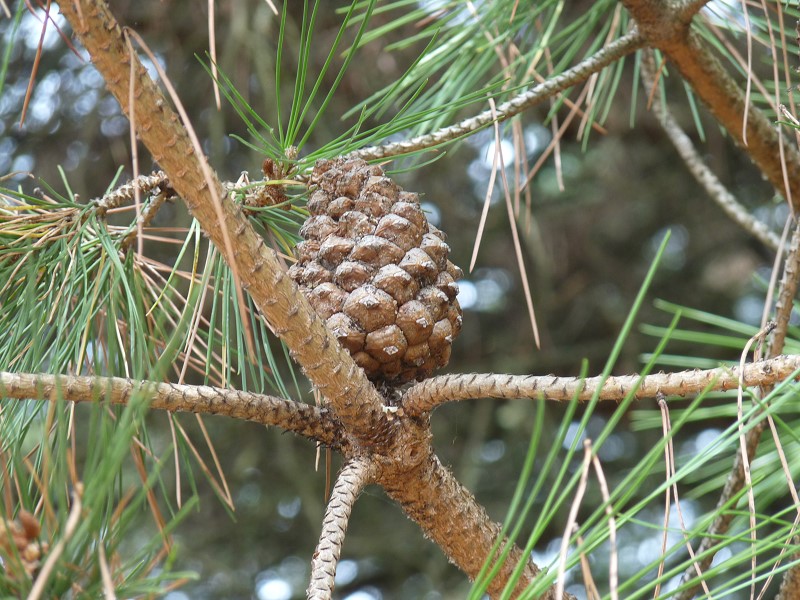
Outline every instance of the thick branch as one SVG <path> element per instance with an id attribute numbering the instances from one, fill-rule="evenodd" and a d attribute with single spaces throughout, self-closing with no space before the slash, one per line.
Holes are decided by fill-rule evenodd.
<path id="1" fill-rule="evenodd" d="M 409 140 L 361 149 L 351 154 L 368 161 L 388 158 L 438 146 L 458 139 L 492 124 L 497 121 L 504 121 L 513 117 L 581 82 L 644 45 L 642 37 L 634 30 L 604 47 L 592 56 L 585 59 L 577 65 L 499 105 L 495 111 L 487 110 L 475 116 L 432 133 L 419 136 Z"/>
<path id="2" fill-rule="evenodd" d="M 475 499 L 439 461 L 432 453 L 411 471 L 399 473 L 395 470 L 378 472 L 376 482 L 383 486 L 389 496 L 399 503 L 408 516 L 420 526 L 425 535 L 441 547 L 449 558 L 453 562 L 472 579 L 476 577 L 489 556 L 501 532 L 501 527 L 490 519 L 483 508 Z M 526 567 L 514 592 L 515 598 L 540 571 L 515 545 L 493 581 L 489 585 L 488 592 L 492 598 L 498 597 L 517 564 L 525 560 Z M 541 598 L 552 600 L 554 593 L 553 588 Z M 565 598 L 572 598 L 565 593 Z"/>
<path id="3" fill-rule="evenodd" d="M 716 58 L 698 34 L 689 29 L 694 9 L 686 10 L 672 2 L 661 0 L 622 0 L 648 44 L 663 51 L 675 65 L 682 76 L 692 87 L 694 91 L 738 145 L 743 148 L 777 191 L 789 199 L 796 212 L 800 207 L 800 155 L 793 146 L 784 142 L 777 126 L 752 104 L 745 104 L 745 94 Z M 781 159 L 784 155 L 787 173 L 784 175 Z M 746 120 L 746 133 L 742 128 Z"/>
<path id="4" fill-rule="evenodd" d="M 703 160 L 689 137 L 681 128 L 661 101 L 660 96 L 656 92 L 652 108 L 659 122 L 691 173 L 709 195 L 730 218 L 772 250 L 777 250 L 781 239 L 763 223 L 750 214 L 725 187 Z M 642 81 L 648 93 L 656 86 L 656 80 L 652 50 L 646 50 L 641 65 Z"/>
<path id="5" fill-rule="evenodd" d="M 25 374 L 0 372 L 0 397 L 37 400 L 41 399 L 52 400 L 59 398 L 73 402 L 94 402 L 101 400 L 123 405 L 127 404 L 134 395 L 144 392 L 150 399 L 150 408 L 173 412 L 186 412 L 227 416 L 262 424 L 276 426 L 329 446 L 339 447 L 344 437 L 341 429 L 324 409 L 276 397 L 222 388 L 149 382 L 139 382 L 122 378 L 50 375 L 46 374 Z"/>
<path id="6" fill-rule="evenodd" d="M 599 376 L 583 379 L 577 377 L 527 376 L 483 374 L 449 375 L 432 378 L 417 384 L 408 389 L 403 396 L 402 407 L 405 413 L 412 416 L 420 415 L 445 402 L 482 398 L 514 398 L 568 401 L 576 397 L 580 401 L 589 401 L 601 386 L 598 399 L 606 401 L 620 401 L 632 392 L 637 399 L 655 397 L 659 391 L 667 396 L 681 396 L 698 393 L 705 389 L 726 390 L 738 388 L 739 367 L 721 367 L 714 369 L 652 374 L 644 377 L 637 375 L 613 376 L 604 380 Z M 744 370 L 744 386 L 771 385 L 783 380 L 800 368 L 800 355 L 790 355 L 748 364 Z"/>
<path id="7" fill-rule="evenodd" d="M 374 469 L 370 463 L 356 458 L 344 466 L 335 483 L 326 510 L 319 542 L 313 557 L 310 582 L 307 592 L 307 599 L 326 600 L 331 598 L 334 587 L 335 574 L 353 506 L 362 489 L 371 481 Z"/>
<path id="8" fill-rule="evenodd" d="M 134 89 L 137 133 L 167 176 L 173 188 L 184 200 L 207 234 L 229 263 L 233 262 L 242 284 L 314 384 L 331 403 L 344 425 L 368 444 L 379 438 L 388 425 L 381 409 L 381 398 L 358 366 L 330 333 L 323 322 L 281 267 L 274 252 L 267 248 L 240 208 L 228 199 L 219 180 L 202 155 L 197 154 L 186 130 L 138 59 L 134 56 L 136 77 Z M 61 10 L 89 52 L 95 65 L 126 114 L 130 114 L 128 82 L 129 78 L 129 57 L 122 31 L 102 0 L 67 0 L 60 3 Z M 232 241 L 232 257 L 225 243 L 226 238 Z"/>

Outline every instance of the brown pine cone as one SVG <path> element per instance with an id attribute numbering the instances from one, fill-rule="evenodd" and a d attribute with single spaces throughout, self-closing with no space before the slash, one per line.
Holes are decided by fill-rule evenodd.
<path id="1" fill-rule="evenodd" d="M 319 160 L 311 176 L 311 194 L 308 201 L 309 217 L 300 231 L 303 240 L 296 248 L 297 262 L 289 272 L 334 334 L 373 381 L 381 381 L 395 385 L 429 377 L 433 370 L 448 364 L 453 339 L 460 333 L 462 319 L 461 310 L 456 298 L 461 270 L 448 260 L 449 249 L 442 232 L 427 222 L 416 194 L 404 191 L 377 167 L 358 159 Z"/>

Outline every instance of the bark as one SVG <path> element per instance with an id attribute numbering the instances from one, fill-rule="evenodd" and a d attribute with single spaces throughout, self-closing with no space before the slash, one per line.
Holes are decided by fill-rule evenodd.
<path id="1" fill-rule="evenodd" d="M 439 545 L 458 567 L 473 578 L 480 570 L 501 532 L 500 526 L 491 520 L 469 491 L 461 485 L 449 470 L 444 467 L 432 452 L 411 471 L 398 474 L 396 470 L 379 470 L 375 480 L 383 486 L 389 496 L 399 503 L 406 514 L 420 526 L 426 536 Z M 491 597 L 498 597 L 512 571 L 520 561 L 525 561 L 525 573 L 513 594 L 517 596 L 540 571 L 515 545 L 498 574 L 489 585 L 488 592 Z M 550 600 L 555 597 L 552 587 L 542 598 Z M 420 482 L 416 485 L 408 485 L 409 481 Z"/>
<path id="2" fill-rule="evenodd" d="M 683 396 L 687 394 L 697 394 L 706 389 L 723 390 L 737 389 L 739 382 L 739 367 L 721 367 L 714 369 L 652 374 L 647 376 L 635 375 L 590 378 L 543 376 L 522 376 L 499 374 L 472 374 L 439 376 L 414 385 L 403 395 L 402 410 L 412 416 L 424 413 L 445 402 L 481 398 L 519 398 L 569 401 L 574 398 L 582 402 L 589 401 L 599 389 L 599 399 L 606 401 L 620 401 L 632 392 L 637 399 L 655 397 L 658 392 L 668 396 Z M 778 383 L 800 368 L 800 356 L 790 355 L 748 364 L 743 371 L 743 383 L 745 387 Z"/>
<path id="3" fill-rule="evenodd" d="M 621 0 L 634 19 L 641 34 L 649 45 L 664 52 L 693 90 L 734 140 L 748 155 L 777 191 L 787 199 L 795 212 L 800 208 L 800 153 L 783 139 L 778 125 L 768 119 L 761 110 L 745 102 L 745 93 L 720 63 L 698 34 L 691 30 L 691 21 L 697 9 L 697 3 L 682 5 L 663 0 Z M 782 151 L 785 158 L 786 174 L 781 163 Z M 746 118 L 746 134 L 743 127 Z"/>
<path id="4" fill-rule="evenodd" d="M 0 372 L 0 395 L 7 398 L 52 400 L 58 398 L 73 402 L 93 402 L 105 400 L 113 404 L 125 405 L 139 393 L 149 397 L 150 408 L 176 412 L 186 411 L 201 414 L 221 415 L 273 426 L 277 426 L 331 447 L 339 447 L 344 440 L 341 428 L 330 417 L 327 410 L 272 396 L 214 387 L 136 381 L 115 377 L 94 377 L 39 374 L 21 374 Z"/>
<path id="5" fill-rule="evenodd" d="M 335 574 L 351 513 L 356 500 L 364 487 L 371 480 L 373 468 L 371 464 L 362 460 L 356 459 L 344 466 L 338 477 L 327 506 L 322 526 L 320 540 L 312 560 L 311 578 L 307 593 L 307 599 L 322 600 L 331 598 L 334 587 Z"/>

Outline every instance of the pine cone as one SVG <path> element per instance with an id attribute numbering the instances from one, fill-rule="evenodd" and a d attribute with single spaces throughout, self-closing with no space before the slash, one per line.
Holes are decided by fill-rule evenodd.
<path id="1" fill-rule="evenodd" d="M 296 247 L 297 263 L 288 271 L 341 343 L 372 380 L 396 385 L 430 376 L 434 369 L 446 365 L 450 357 L 452 340 L 461 332 L 461 309 L 456 298 L 461 270 L 448 260 L 449 248 L 441 231 L 427 222 L 416 194 L 404 191 L 377 166 L 371 166 L 359 159 L 319 160 L 311 176 L 311 193 L 308 203 L 309 217 L 299 232 L 304 240 Z"/>

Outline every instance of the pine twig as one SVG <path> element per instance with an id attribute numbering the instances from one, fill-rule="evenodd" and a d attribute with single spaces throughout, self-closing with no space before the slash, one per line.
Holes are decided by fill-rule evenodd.
<path id="1" fill-rule="evenodd" d="M 162 171 L 158 171 L 148 175 L 142 175 L 135 179 L 127 182 L 101 197 L 93 200 L 92 202 L 97 208 L 98 216 L 102 218 L 110 210 L 134 201 L 136 188 L 138 187 L 140 193 L 148 194 L 157 189 L 163 191 L 169 188 L 169 181 L 167 175 Z"/>
<path id="2" fill-rule="evenodd" d="M 356 458 L 345 465 L 336 480 L 324 515 L 320 539 L 312 559 L 311 575 L 306 597 L 310 600 L 330 600 L 333 591 L 335 574 L 353 506 L 364 487 L 372 481 L 374 473 L 373 464 Z"/>
<path id="3" fill-rule="evenodd" d="M 360 149 L 349 155 L 369 161 L 385 159 L 435 147 L 458 139 L 497 122 L 505 121 L 581 82 L 643 46 L 643 40 L 637 30 L 632 30 L 573 67 L 556 76 L 521 93 L 498 106 L 495 112 L 488 110 L 450 126 L 445 127 L 435 132 L 406 140 Z"/>
<path id="4" fill-rule="evenodd" d="M 784 269 L 784 275 L 778 297 L 776 301 L 775 318 L 777 326 L 770 340 L 768 352 L 772 353 L 781 351 L 785 340 L 786 331 L 793 308 L 798 286 L 798 277 L 800 277 L 800 225 L 797 225 L 793 234 L 789 252 Z M 776 600 L 800 600 L 800 568 L 796 565 L 785 572 L 782 581 Z M 795 554 L 794 559 L 800 558 Z"/>
<path id="5" fill-rule="evenodd" d="M 705 163 L 695 148 L 689 136 L 685 133 L 664 104 L 656 90 L 653 101 L 653 110 L 661 126 L 696 180 L 731 219 L 772 250 L 777 251 L 781 239 L 763 223 L 750 214 L 726 188 L 719 179 Z M 645 50 L 641 64 L 642 81 L 647 92 L 654 91 L 657 81 L 653 50 Z"/>
<path id="6" fill-rule="evenodd" d="M 782 279 L 775 306 L 775 328 L 770 339 L 766 355 L 770 357 L 776 356 L 783 351 L 786 335 L 798 288 L 798 279 L 800 275 L 800 224 L 795 226 L 784 268 Z"/>
<path id="7" fill-rule="evenodd" d="M 325 410 L 309 405 L 277 397 L 223 388 L 150 382 L 139 382 L 117 377 L 94 377 L 0 372 L 0 397 L 33 400 L 41 399 L 54 400 L 58 398 L 73 402 L 93 402 L 105 400 L 115 404 L 126 405 L 137 393 L 145 393 L 150 399 L 149 408 L 175 412 L 192 412 L 198 414 L 221 415 L 278 427 L 332 447 L 341 447 L 344 438 L 340 428 Z"/>
<path id="8" fill-rule="evenodd" d="M 776 305 L 775 327 L 766 353 L 768 362 L 771 357 L 782 351 L 787 327 L 798 285 L 798 276 L 800 276 L 800 225 L 795 229 L 786 262 Z M 761 419 L 755 423 L 745 436 L 744 442 L 745 454 L 739 449 L 717 504 L 718 511 L 740 492 L 746 482 L 745 464 L 752 462 L 762 434 L 770 422 L 766 419 Z M 706 555 L 695 564 L 702 572 L 709 568 L 716 553 L 711 550 L 720 542 L 721 538 L 728 530 L 735 515 L 733 511 L 725 511 L 718 514 L 696 551 L 696 555 Z M 691 600 L 701 587 L 699 583 L 686 589 L 676 596 L 677 600 Z M 681 583 L 689 582 L 695 575 L 695 565 L 684 572 Z M 788 571 L 784 577 L 784 583 L 797 575 L 794 568 Z M 765 382 L 761 385 L 763 391 L 776 382 Z"/>
<path id="9" fill-rule="evenodd" d="M 654 397 L 660 392 L 667 396 L 681 396 L 699 393 L 705 389 L 716 390 L 729 390 L 738 388 L 739 367 L 720 367 L 713 369 L 651 374 L 643 377 L 639 375 L 614 376 L 604 379 L 600 376 L 590 378 L 494 374 L 464 374 L 433 377 L 409 388 L 403 396 L 401 408 L 406 415 L 419 416 L 446 402 L 483 398 L 514 399 L 541 399 L 567 402 L 577 397 L 578 401 L 585 402 L 598 393 L 600 401 L 620 401 L 632 392 L 637 399 Z M 800 368 L 800 355 L 788 355 L 747 364 L 743 372 L 744 386 L 767 385 L 782 381 Z"/>

